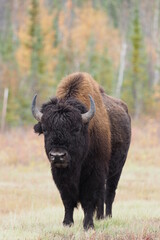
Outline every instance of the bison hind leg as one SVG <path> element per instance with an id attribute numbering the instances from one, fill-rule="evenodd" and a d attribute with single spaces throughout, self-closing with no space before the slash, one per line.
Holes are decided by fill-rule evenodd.
<path id="1" fill-rule="evenodd" d="M 112 204 L 113 204 L 118 184 L 122 171 L 124 165 L 126 160 L 128 149 L 129 146 L 127 145 L 125 149 L 124 148 L 122 152 L 122 146 L 119 146 L 112 157 L 112 158 L 110 161 L 111 164 L 109 168 L 109 172 L 107 177 L 105 194 L 106 212 L 106 217 L 112 217 Z M 123 153 L 125 154 L 122 154 Z"/>
<path id="2" fill-rule="evenodd" d="M 116 192 L 116 190 L 121 174 L 122 170 L 122 168 L 119 172 L 112 176 L 110 177 L 109 175 L 108 177 L 106 185 L 105 204 L 106 202 L 106 217 L 107 217 L 111 218 L 112 216 L 112 204 L 113 204 Z"/>

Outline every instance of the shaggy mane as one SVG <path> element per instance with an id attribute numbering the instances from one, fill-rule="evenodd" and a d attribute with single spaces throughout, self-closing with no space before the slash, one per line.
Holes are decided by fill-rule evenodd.
<path id="1" fill-rule="evenodd" d="M 89 109 L 90 105 L 90 103 L 88 95 L 90 94 L 93 98 L 95 102 L 96 110 L 95 116 L 93 118 L 89 123 L 89 127 L 91 143 L 92 144 L 97 147 L 98 145 L 99 151 L 97 152 L 101 153 L 102 159 L 103 162 L 105 157 L 106 164 L 109 161 L 111 152 L 111 137 L 110 126 L 109 117 L 105 108 L 105 106 L 103 102 L 100 90 L 99 85 L 88 73 L 74 73 L 70 75 L 63 78 L 59 85 L 57 89 L 56 96 L 59 99 L 68 99 L 71 97 L 78 99 L 81 102 Z M 107 155 L 106 153 L 107 150 Z"/>

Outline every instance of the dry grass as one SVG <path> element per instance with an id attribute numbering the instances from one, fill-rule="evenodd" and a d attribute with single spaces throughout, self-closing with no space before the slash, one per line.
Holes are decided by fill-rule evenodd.
<path id="1" fill-rule="evenodd" d="M 26 129 L 16 129 L 0 135 L 0 217 L 0 239 L 7 240 L 28 240 L 75 239 L 99 239 L 103 240 L 112 239 L 144 239 L 142 240 L 160 239 L 160 148 L 160 129 L 158 123 L 153 120 L 148 120 L 150 121 L 133 124 L 132 142 L 127 162 L 124 169 L 119 185 L 113 211 L 113 220 L 95 221 L 95 231 L 84 232 L 82 228 L 83 214 L 81 210 L 76 210 L 74 215 L 75 223 L 73 228 L 64 228 L 61 224 L 63 217 L 63 207 L 57 190 L 52 180 L 49 164 L 45 155 L 43 147 L 43 136 L 37 137 L 32 130 Z"/>

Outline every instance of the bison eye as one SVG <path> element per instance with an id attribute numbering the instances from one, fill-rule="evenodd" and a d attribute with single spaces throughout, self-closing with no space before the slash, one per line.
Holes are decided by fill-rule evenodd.
<path id="1" fill-rule="evenodd" d="M 48 133 L 45 127 L 43 126 L 42 125 L 43 134 L 46 135 Z"/>
<path id="2" fill-rule="evenodd" d="M 81 130 L 81 125 L 80 127 L 75 128 L 74 127 L 73 132 L 79 133 Z"/>
<path id="3" fill-rule="evenodd" d="M 43 130 L 43 134 L 46 135 L 47 135 L 48 131 L 47 133 L 47 130 Z"/>

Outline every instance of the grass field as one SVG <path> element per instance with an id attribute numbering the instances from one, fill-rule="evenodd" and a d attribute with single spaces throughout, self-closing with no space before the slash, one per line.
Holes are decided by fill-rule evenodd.
<path id="1" fill-rule="evenodd" d="M 49 164 L 45 155 L 43 147 L 43 136 L 38 137 L 31 129 L 15 129 L 0 135 L 0 231 L 0 240 L 24 240 L 81 239 L 98 239 L 102 240 L 115 239 L 142 240 L 160 239 L 160 127 L 156 121 L 152 120 L 138 122 L 133 124 L 132 141 L 127 161 L 122 174 L 113 208 L 113 218 L 110 220 L 95 221 L 95 229 L 85 232 L 82 227 L 83 215 L 81 208 L 75 210 L 74 217 L 75 224 L 72 228 L 62 227 L 63 213 L 63 206 L 60 199 L 59 194 L 52 180 Z"/>

